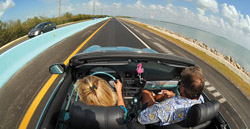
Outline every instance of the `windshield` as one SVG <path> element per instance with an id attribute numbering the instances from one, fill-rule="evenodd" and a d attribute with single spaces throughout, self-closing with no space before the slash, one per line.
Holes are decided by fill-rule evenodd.
<path id="1" fill-rule="evenodd" d="M 45 23 L 42 23 L 37 25 L 33 28 L 35 29 L 39 29 L 44 27 Z"/>

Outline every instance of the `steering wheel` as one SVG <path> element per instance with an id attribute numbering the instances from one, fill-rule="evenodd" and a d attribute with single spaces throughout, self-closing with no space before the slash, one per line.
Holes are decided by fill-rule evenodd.
<path id="1" fill-rule="evenodd" d="M 103 74 L 108 76 L 113 79 L 115 83 L 117 83 L 117 79 L 112 75 L 106 72 L 97 71 L 99 72 L 95 72 L 89 75 L 91 75 L 91 76 L 99 74 Z M 113 87 L 114 87 L 114 86 L 113 85 Z"/>

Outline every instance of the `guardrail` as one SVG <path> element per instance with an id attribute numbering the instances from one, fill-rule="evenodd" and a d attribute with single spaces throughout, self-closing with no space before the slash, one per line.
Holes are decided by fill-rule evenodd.
<path id="1" fill-rule="evenodd" d="M 22 42 L 24 43 L 19 44 L 12 48 L 6 51 L 0 55 L 0 88 L 21 68 L 35 57 L 45 50 L 51 46 L 68 37 L 88 27 L 108 19 L 109 18 L 101 18 L 99 19 L 93 20 L 79 23 L 60 28 L 43 34 L 26 41 Z"/>

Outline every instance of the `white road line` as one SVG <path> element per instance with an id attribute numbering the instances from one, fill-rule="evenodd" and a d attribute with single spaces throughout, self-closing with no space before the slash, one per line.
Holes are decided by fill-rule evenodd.
<path id="1" fill-rule="evenodd" d="M 156 37 L 153 38 L 157 40 L 160 42 L 164 43 L 162 40 Z"/>
<path id="2" fill-rule="evenodd" d="M 153 44 L 158 44 L 158 42 L 156 42 L 152 41 Z"/>
<path id="3" fill-rule="evenodd" d="M 221 95 L 218 91 L 212 94 L 214 97 L 222 96 Z"/>
<path id="4" fill-rule="evenodd" d="M 168 54 L 173 54 L 170 50 L 166 48 L 162 45 L 159 43 L 153 42 L 153 44 L 157 46 L 159 48 L 164 52 Z"/>
<path id="5" fill-rule="evenodd" d="M 205 86 L 207 86 L 211 84 L 207 81 L 205 81 Z"/>
<path id="6" fill-rule="evenodd" d="M 223 97 L 224 98 L 220 98 L 218 101 L 221 103 L 227 102 L 225 101 L 227 100 Z"/>
<path id="7" fill-rule="evenodd" d="M 174 53 L 170 52 L 167 54 L 174 55 Z"/>
<path id="8" fill-rule="evenodd" d="M 211 91 L 215 91 L 216 90 L 215 87 L 211 86 L 206 88 L 208 89 L 206 90 Z"/>
<path id="9" fill-rule="evenodd" d="M 231 119 L 233 122 L 233 124 L 234 122 L 236 127 L 237 126 L 237 129 L 239 129 L 239 127 L 237 123 L 236 125 L 236 121 L 234 119 L 234 117 L 231 117 Z M 230 114 L 227 110 L 226 113 L 228 114 L 226 115 L 231 116 L 231 112 Z"/>
<path id="10" fill-rule="evenodd" d="M 150 37 L 143 33 L 141 33 L 142 36 L 148 39 L 152 39 Z"/>
<path id="11" fill-rule="evenodd" d="M 238 115 L 244 124 L 246 128 L 247 126 L 247 125 L 245 121 L 240 114 L 239 116 L 239 112 L 236 110 L 235 110 L 230 102 L 228 102 L 228 103 L 232 109 L 236 112 L 237 115 L 238 113 Z M 233 121 L 234 119 L 233 118 L 235 117 L 232 117 Z M 236 125 L 238 126 L 237 123 Z M 228 112 L 228 111 L 227 110 L 227 112 Z M 230 115 L 229 114 L 229 116 L 230 116 Z M 235 123 L 235 122 L 234 121 L 234 123 Z"/>
<path id="12" fill-rule="evenodd" d="M 119 21 L 120 25 L 121 24 L 131 33 L 144 45 L 148 48 L 151 49 L 146 43 L 135 34 L 128 28 L 122 23 Z"/>
<path id="13" fill-rule="evenodd" d="M 140 33 L 139 30 L 133 28 L 136 32 Z"/>

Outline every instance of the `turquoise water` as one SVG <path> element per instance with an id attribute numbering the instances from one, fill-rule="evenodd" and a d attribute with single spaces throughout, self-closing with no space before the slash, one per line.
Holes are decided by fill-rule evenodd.
<path id="1" fill-rule="evenodd" d="M 208 32 L 198 29 L 182 25 L 172 23 L 163 21 L 159 21 L 151 19 L 133 18 L 130 19 L 133 20 L 141 22 L 148 24 L 157 26 L 165 28 L 181 34 L 188 37 L 199 40 L 199 41 L 203 42 L 208 46 L 211 48 L 217 49 L 218 51 L 224 55 L 227 55 L 233 57 L 234 60 L 236 61 L 243 67 L 248 71 L 250 71 L 250 50 L 246 48 L 225 38 Z"/>

